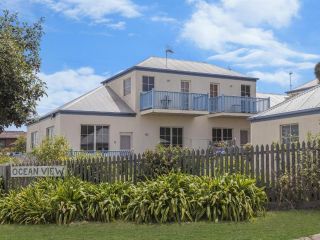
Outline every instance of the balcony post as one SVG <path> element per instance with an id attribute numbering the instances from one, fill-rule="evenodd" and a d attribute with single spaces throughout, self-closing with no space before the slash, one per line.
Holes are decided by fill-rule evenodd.
<path id="1" fill-rule="evenodd" d="M 221 98 L 221 112 L 225 112 L 225 97 L 222 93 Z"/>
<path id="2" fill-rule="evenodd" d="M 154 89 L 152 89 L 151 92 L 151 108 L 154 109 Z"/>
<path id="3" fill-rule="evenodd" d="M 269 109 L 271 105 L 271 99 L 272 98 L 268 97 L 268 105 L 267 103 L 268 109 Z"/>

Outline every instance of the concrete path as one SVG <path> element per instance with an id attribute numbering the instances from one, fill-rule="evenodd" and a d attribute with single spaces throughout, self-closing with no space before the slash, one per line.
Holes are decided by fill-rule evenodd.
<path id="1" fill-rule="evenodd" d="M 296 240 L 320 240 L 320 234 L 315 234 L 317 235 L 313 235 L 308 237 L 303 237 Z"/>

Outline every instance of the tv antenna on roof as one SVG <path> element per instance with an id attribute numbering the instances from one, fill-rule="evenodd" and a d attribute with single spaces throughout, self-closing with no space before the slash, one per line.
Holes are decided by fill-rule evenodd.
<path id="1" fill-rule="evenodd" d="M 167 60 L 169 52 L 171 54 L 175 53 L 174 52 L 171 47 L 167 46 L 165 51 L 166 57 L 166 69 L 167 67 Z"/>
<path id="2" fill-rule="evenodd" d="M 292 89 L 292 76 L 293 72 L 291 70 L 289 73 L 290 87 L 290 92 Z"/>

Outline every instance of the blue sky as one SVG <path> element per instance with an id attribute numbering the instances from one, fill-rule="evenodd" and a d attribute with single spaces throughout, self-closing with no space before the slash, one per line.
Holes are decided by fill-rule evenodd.
<path id="1" fill-rule="evenodd" d="M 48 85 L 48 95 L 39 102 L 38 111 L 40 115 L 98 86 L 100 81 L 150 56 L 164 56 L 164 50 L 168 44 L 174 51 L 173 58 L 208 62 L 223 67 L 229 67 L 242 73 L 259 77 L 258 92 L 281 93 L 289 89 L 289 72 L 293 71 L 293 87 L 314 79 L 313 68 L 316 62 L 320 61 L 320 20 L 319 16 L 320 2 L 316 0 L 219 0 L 215 1 L 195 0 L 163 0 L 159 1 L 127 0 L 0 0 L 0 7 L 18 12 L 23 20 L 31 22 L 35 21 L 40 17 L 45 17 L 45 35 L 42 40 L 42 64 L 40 76 Z"/>

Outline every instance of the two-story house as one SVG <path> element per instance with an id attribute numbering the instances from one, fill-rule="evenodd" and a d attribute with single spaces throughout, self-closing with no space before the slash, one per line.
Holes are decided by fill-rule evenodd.
<path id="1" fill-rule="evenodd" d="M 159 143 L 166 145 L 175 145 L 192 148 L 206 148 L 211 144 L 223 141 L 228 142 L 233 142 L 238 145 L 244 144 L 250 141 L 250 126 L 248 118 L 254 114 L 268 109 L 270 105 L 270 98 L 256 98 L 256 78 L 248 77 L 236 72 L 218 67 L 207 63 L 152 57 L 117 74 L 104 81 L 101 86 L 78 98 L 41 117 L 38 122 L 28 126 L 28 151 L 46 137 L 54 135 L 61 135 L 66 137 L 73 150 L 93 151 L 104 150 L 114 151 L 131 149 L 138 153 L 154 148 Z"/>

